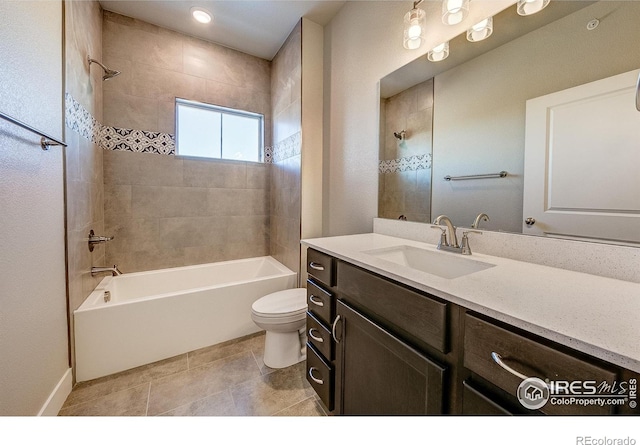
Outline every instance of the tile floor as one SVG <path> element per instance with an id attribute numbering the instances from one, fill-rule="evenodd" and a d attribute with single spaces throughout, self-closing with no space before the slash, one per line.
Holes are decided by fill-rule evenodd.
<path id="1" fill-rule="evenodd" d="M 60 416 L 290 416 L 322 416 L 326 414 L 314 391 L 305 379 L 305 362 L 282 369 L 272 369 L 263 364 L 264 332 L 195 351 L 109 376 L 77 384 L 68 397 L 60 412 Z"/>

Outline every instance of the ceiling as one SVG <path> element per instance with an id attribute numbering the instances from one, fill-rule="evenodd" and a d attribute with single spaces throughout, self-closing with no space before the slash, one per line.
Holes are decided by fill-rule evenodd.
<path id="1" fill-rule="evenodd" d="M 171 0 L 167 1 L 153 0 L 99 0 L 103 9 L 148 22 L 166 28 L 206 40 L 269 60 L 273 58 L 301 17 L 305 17 L 323 26 L 329 22 L 346 2 L 334 0 L 313 1 L 309 0 L 260 0 L 256 1 L 242 0 Z M 190 16 L 190 9 L 195 6 L 204 8 L 214 16 L 212 22 L 206 25 L 197 22 Z"/>

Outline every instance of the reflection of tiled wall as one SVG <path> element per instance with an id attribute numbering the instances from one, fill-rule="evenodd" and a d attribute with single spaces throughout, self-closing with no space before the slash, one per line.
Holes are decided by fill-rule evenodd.
<path id="1" fill-rule="evenodd" d="M 381 102 L 381 142 L 379 172 L 379 217 L 396 219 L 402 215 L 411 221 L 430 222 L 431 182 L 432 122 L 433 108 L 433 80 L 430 79 Z M 405 140 L 400 141 L 393 135 L 403 130 L 407 133 Z"/>
<path id="2" fill-rule="evenodd" d="M 104 64 L 123 73 L 104 83 L 104 129 L 101 134 L 104 148 L 105 232 L 116 237 L 106 247 L 107 264 L 116 264 L 125 272 L 129 272 L 264 255 L 269 254 L 269 166 L 265 164 L 214 160 L 202 160 L 133 152 L 144 151 L 144 146 L 153 146 L 152 152 L 165 153 L 156 144 L 162 139 L 170 147 L 165 154 L 171 154 L 175 122 L 175 97 L 265 114 L 265 145 L 271 145 L 271 62 L 111 12 L 105 11 L 103 17 Z"/>
<path id="3" fill-rule="evenodd" d="M 301 43 L 301 23 L 299 23 L 289 36 L 287 40 L 272 62 L 272 79 L 273 147 L 272 179 L 271 188 L 271 255 L 291 269 L 298 272 L 300 263 L 301 211 L 301 98 L 302 94 L 301 85 L 302 62 Z"/>
<path id="4" fill-rule="evenodd" d="M 102 117 L 102 70 L 93 64 L 90 71 L 87 61 L 87 56 L 100 60 L 102 56 L 102 10 L 96 1 L 66 1 L 65 6 L 65 20 L 66 98 L 74 97 L 77 104 L 85 110 L 89 117 L 80 125 L 74 125 L 67 119 L 66 141 L 68 145 L 66 149 L 67 238 L 67 248 L 69 292 L 69 309 L 73 327 L 73 313 L 95 287 L 102 277 L 93 278 L 90 274 L 91 266 L 105 266 L 105 246 L 98 246 L 93 252 L 89 252 L 87 241 L 88 233 L 92 229 L 98 234 L 104 234 L 103 177 L 103 150 L 94 143 L 96 139 L 94 131 L 99 128 L 98 122 Z"/>

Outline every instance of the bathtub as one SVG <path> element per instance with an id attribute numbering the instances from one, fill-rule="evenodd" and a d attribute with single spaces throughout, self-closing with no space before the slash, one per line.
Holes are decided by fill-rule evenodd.
<path id="1" fill-rule="evenodd" d="M 80 382 L 112 374 L 260 331 L 251 318 L 251 305 L 259 298 L 269 293 L 296 287 L 297 275 L 270 256 L 126 274 L 115 277 L 105 277 L 74 314 L 76 380 Z M 105 291 L 110 295 L 110 301 L 105 302 Z"/>

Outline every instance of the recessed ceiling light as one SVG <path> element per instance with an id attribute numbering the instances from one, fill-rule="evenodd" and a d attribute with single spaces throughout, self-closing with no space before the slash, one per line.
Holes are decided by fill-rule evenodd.
<path id="1" fill-rule="evenodd" d="M 198 7 L 192 7 L 190 11 L 194 19 L 199 22 L 205 24 L 211 22 L 212 18 L 212 16 L 209 12 L 202 8 Z"/>

